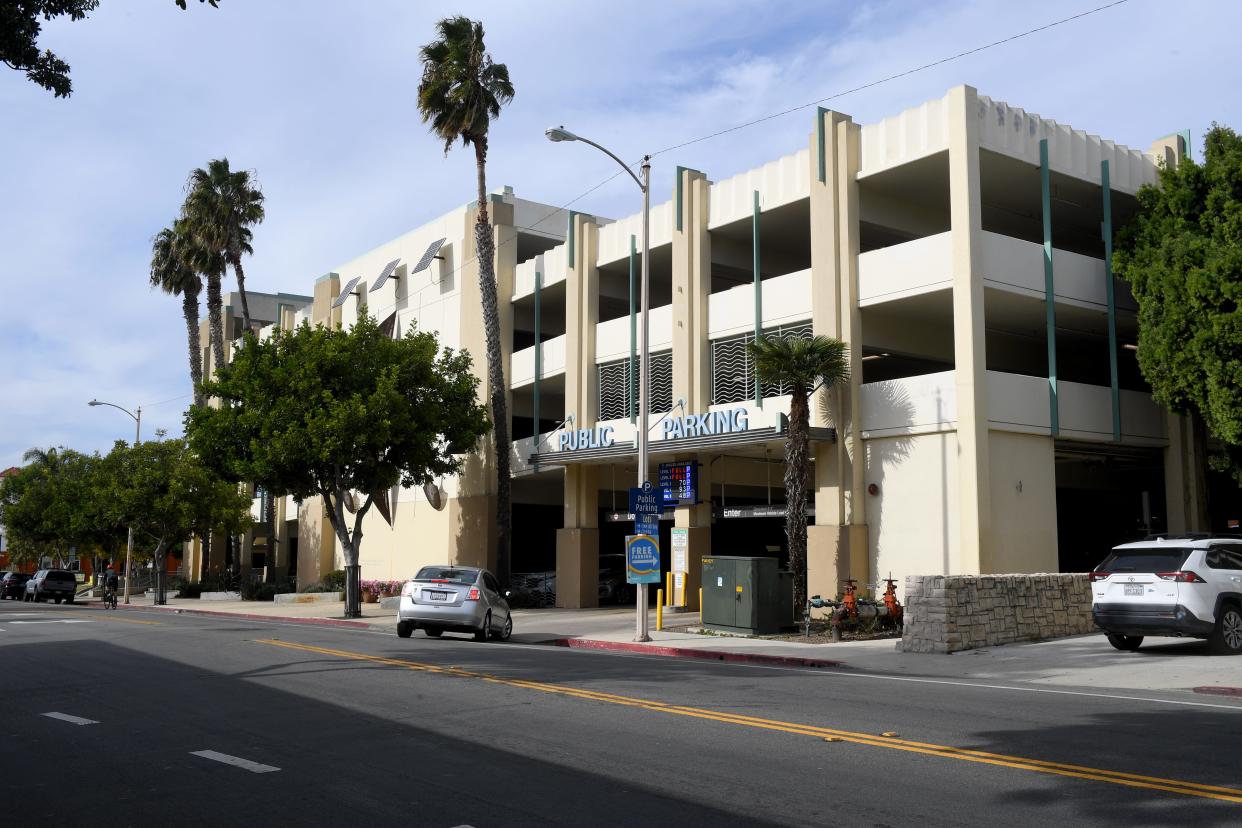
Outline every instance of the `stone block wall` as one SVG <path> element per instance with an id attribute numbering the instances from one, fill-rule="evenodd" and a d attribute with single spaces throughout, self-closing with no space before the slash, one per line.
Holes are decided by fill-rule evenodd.
<path id="1" fill-rule="evenodd" d="M 899 649 L 908 652 L 946 653 L 1019 642 L 1043 640 L 1088 633 L 1095 629 L 1091 615 L 1092 598 L 1088 576 L 1084 573 L 1072 574 L 1034 574 L 955 576 L 907 576 L 905 583 L 904 627 Z"/>

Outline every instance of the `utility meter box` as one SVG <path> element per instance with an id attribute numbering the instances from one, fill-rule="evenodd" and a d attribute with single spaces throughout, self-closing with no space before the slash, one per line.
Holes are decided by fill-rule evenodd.
<path id="1" fill-rule="evenodd" d="M 792 604 L 790 596 L 782 599 L 783 590 L 792 588 L 792 578 L 778 569 L 778 559 L 769 557 L 710 556 L 702 558 L 702 622 L 704 626 L 725 631 L 759 634 L 775 634 L 782 626 L 792 624 Z"/>

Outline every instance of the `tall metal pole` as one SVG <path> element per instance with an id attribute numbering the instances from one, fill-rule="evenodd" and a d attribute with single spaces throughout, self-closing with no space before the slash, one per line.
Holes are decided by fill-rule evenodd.
<path id="1" fill-rule="evenodd" d="M 639 390 L 637 484 L 641 489 L 648 480 L 649 359 L 649 315 L 650 281 L 649 220 L 650 202 L 650 156 L 644 156 L 642 170 L 643 211 L 642 216 L 642 251 L 640 297 Z M 638 584 L 636 609 L 637 619 L 635 642 L 646 642 L 651 640 L 648 631 L 648 584 Z"/>
<path id="2" fill-rule="evenodd" d="M 126 562 L 125 573 L 124 604 L 130 604 L 130 582 L 132 575 L 133 531 L 131 526 L 128 531 Z M 136 448 L 140 441 L 141 421 L 141 406 L 136 409 L 135 419 L 136 423 L 135 441 L 134 445 Z"/>

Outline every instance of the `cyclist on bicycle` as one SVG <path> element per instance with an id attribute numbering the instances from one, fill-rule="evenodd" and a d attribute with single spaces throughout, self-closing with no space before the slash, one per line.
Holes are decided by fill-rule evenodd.
<path id="1" fill-rule="evenodd" d="M 113 568 L 109 566 L 104 575 L 104 595 L 105 603 L 115 605 L 115 599 L 119 581 L 119 577 Z"/>

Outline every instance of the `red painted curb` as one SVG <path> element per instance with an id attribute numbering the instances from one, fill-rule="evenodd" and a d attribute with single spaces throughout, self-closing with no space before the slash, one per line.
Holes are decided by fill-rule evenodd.
<path id="1" fill-rule="evenodd" d="M 1193 688 L 1193 692 L 1197 693 L 1214 695 L 1229 696 L 1242 696 L 1242 687 L 1201 686 Z"/>
<path id="2" fill-rule="evenodd" d="M 172 606 L 137 606 L 120 604 L 117 609 L 142 610 L 212 617 L 262 621 L 272 621 L 286 623 L 354 628 L 369 628 L 373 625 L 368 622 L 337 619 L 273 616 L 251 613 L 240 613 L 194 609 Z M 101 610 L 105 607 L 99 606 L 93 608 Z M 92 606 L 87 603 L 82 606 Z"/>
<path id="3" fill-rule="evenodd" d="M 633 643 L 605 641 L 579 638 L 563 638 L 549 642 L 555 646 L 579 649 L 632 652 L 659 656 L 678 657 L 736 663 L 744 663 L 796 667 L 812 667 L 816 668 L 845 666 L 846 662 L 835 660 L 813 659 L 791 656 L 779 656 L 764 654 L 753 654 Z"/>

